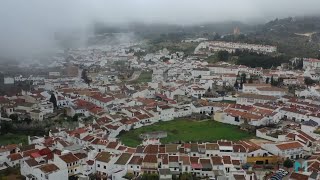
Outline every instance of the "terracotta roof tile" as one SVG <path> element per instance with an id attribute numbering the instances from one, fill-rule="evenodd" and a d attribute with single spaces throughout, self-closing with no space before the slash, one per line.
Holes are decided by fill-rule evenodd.
<path id="1" fill-rule="evenodd" d="M 11 154 L 7 156 L 11 161 L 14 161 L 19 160 L 23 158 L 20 153 L 13 153 L 15 154 Z"/>
<path id="2" fill-rule="evenodd" d="M 286 150 L 290 149 L 301 148 L 303 147 L 299 142 L 296 141 L 292 142 L 287 142 L 280 144 L 275 145 L 281 150 Z"/>
<path id="3" fill-rule="evenodd" d="M 59 168 L 54 164 L 46 164 L 39 167 L 39 169 L 43 172 L 47 174 L 48 173 L 49 173 L 59 170 Z"/>
<path id="4" fill-rule="evenodd" d="M 129 164 L 137 165 L 141 165 L 143 160 L 143 158 L 139 156 L 133 156 L 130 161 Z"/>
<path id="5" fill-rule="evenodd" d="M 78 159 L 74 154 L 70 153 L 67 154 L 59 156 L 61 160 L 62 159 L 64 162 L 68 163 L 72 163 L 78 161 Z"/>
<path id="6" fill-rule="evenodd" d="M 145 156 L 143 160 L 144 163 L 157 163 L 157 156 L 156 155 L 148 154 L 146 155 Z"/>

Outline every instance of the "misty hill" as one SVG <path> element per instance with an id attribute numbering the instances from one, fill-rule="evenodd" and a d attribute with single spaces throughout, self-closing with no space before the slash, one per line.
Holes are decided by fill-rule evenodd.
<path id="1" fill-rule="evenodd" d="M 248 31 L 252 26 L 236 21 L 225 21 L 227 22 L 214 23 L 210 23 L 194 25 L 181 25 L 171 24 L 155 23 L 151 24 L 136 22 L 125 25 L 118 26 L 114 26 L 102 23 L 96 22 L 94 26 L 94 32 L 97 34 L 127 32 L 133 32 L 137 34 L 144 35 L 148 35 L 174 33 L 197 34 L 206 33 L 212 33 L 212 32 L 221 34 L 225 34 L 232 33 L 234 28 L 238 27 L 243 30 Z"/>
<path id="2" fill-rule="evenodd" d="M 292 56 L 305 57 L 319 57 L 320 41 L 319 35 L 320 25 L 320 17 L 297 17 L 295 18 L 276 19 L 267 23 L 250 36 L 253 37 L 260 38 L 266 41 L 270 41 L 270 43 L 278 46 L 279 51 L 287 54 Z"/>
<path id="3" fill-rule="evenodd" d="M 280 19 L 276 19 L 269 22 L 262 26 L 262 30 L 265 31 L 272 31 L 276 33 L 301 33 L 318 32 L 320 29 L 320 17 L 290 17 L 288 18 Z"/>
<path id="4" fill-rule="evenodd" d="M 248 32 L 239 36 L 235 36 L 231 35 L 225 37 L 221 40 L 230 41 L 243 42 L 250 43 L 263 44 L 274 45 L 278 47 L 278 51 L 289 56 L 294 57 L 312 57 L 316 58 L 319 57 L 320 41 L 320 17 L 299 17 L 293 18 L 289 18 L 281 19 L 276 19 L 265 24 L 259 25 L 249 28 Z"/>

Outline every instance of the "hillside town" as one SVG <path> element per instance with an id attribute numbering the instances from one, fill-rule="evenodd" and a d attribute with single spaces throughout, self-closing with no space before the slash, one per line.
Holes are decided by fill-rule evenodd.
<path id="1" fill-rule="evenodd" d="M 23 128 L 19 124 L 25 123 L 26 132 L 38 127 L 45 132 L 38 134 L 29 134 L 26 142 L 0 144 L 0 170 L 17 169 L 21 176 L 28 180 L 50 180 L 74 178 L 83 179 L 107 179 L 118 180 L 123 179 L 154 178 L 163 180 L 176 179 L 182 176 L 191 176 L 201 179 L 228 180 L 280 179 L 285 178 L 293 180 L 320 180 L 320 87 L 317 83 L 320 79 L 320 60 L 306 57 L 292 59 L 287 63 L 268 69 L 260 67 L 251 67 L 220 61 L 213 64 L 203 60 L 203 55 L 223 50 L 232 52 L 237 49 L 244 49 L 261 53 L 275 53 L 278 47 L 254 44 L 230 43 L 203 40 L 191 55 L 180 52 L 171 52 L 165 48 L 151 54 L 134 44 L 127 44 L 108 49 L 70 49 L 64 52 L 63 57 L 57 58 L 46 67 L 46 75 L 33 74 L 28 76 L 20 75 L 4 74 L 0 82 L 6 94 L 0 97 L 0 116 L 2 132 L 5 129 L 14 134 Z M 197 141 L 187 141 L 182 139 L 162 142 L 167 136 L 174 136 L 175 132 L 158 131 L 146 132 L 140 135 L 140 144 L 136 146 L 127 145 L 118 137 L 128 132 L 162 123 L 178 121 L 182 119 L 199 122 L 212 120 L 216 124 L 227 124 L 246 134 L 250 134 L 251 138 L 235 140 L 226 138 Z M 292 64 L 303 63 L 302 69 L 293 69 Z M 222 132 L 229 135 L 234 132 Z"/>

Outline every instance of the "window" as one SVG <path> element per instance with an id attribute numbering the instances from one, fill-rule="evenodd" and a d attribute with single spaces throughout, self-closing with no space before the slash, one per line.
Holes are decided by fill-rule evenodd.
<path id="1" fill-rule="evenodd" d="M 97 167 L 100 168 L 100 164 L 97 164 Z"/>
<path id="2" fill-rule="evenodd" d="M 104 166 L 104 169 L 106 169 L 106 166 Z"/>

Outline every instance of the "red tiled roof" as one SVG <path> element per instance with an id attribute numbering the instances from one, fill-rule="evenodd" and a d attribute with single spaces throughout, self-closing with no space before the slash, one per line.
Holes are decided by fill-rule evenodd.
<path id="1" fill-rule="evenodd" d="M 15 154 L 11 154 L 7 156 L 9 160 L 10 159 L 12 161 L 14 161 L 19 160 L 23 158 L 20 153 L 13 153 Z"/>
<path id="2" fill-rule="evenodd" d="M 74 154 L 70 153 L 63 155 L 60 156 L 60 160 L 61 158 L 64 162 L 69 163 L 75 162 L 79 160 L 78 159 Z"/>
<path id="3" fill-rule="evenodd" d="M 40 151 L 37 149 L 34 149 L 30 150 L 22 152 L 23 156 L 24 157 L 31 156 L 32 153 L 37 153 Z"/>
<path id="4" fill-rule="evenodd" d="M 155 155 L 150 154 L 146 154 L 143 160 L 144 163 L 157 163 L 157 156 Z"/>
<path id="5" fill-rule="evenodd" d="M 157 154 L 159 149 L 159 146 L 157 145 L 150 145 L 146 146 L 146 148 L 144 149 L 144 153 L 153 154 Z"/>
<path id="6" fill-rule="evenodd" d="M 94 161 L 92 160 L 88 160 L 87 163 L 89 165 L 93 165 L 94 163 Z"/>
<path id="7" fill-rule="evenodd" d="M 293 142 L 288 142 L 280 144 L 275 145 L 281 150 L 286 150 L 291 149 L 300 148 L 304 147 L 298 142 L 297 141 Z"/>
<path id="8" fill-rule="evenodd" d="M 300 130 L 296 131 L 299 133 L 310 141 L 315 141 L 317 140 L 304 132 Z"/>
<path id="9" fill-rule="evenodd" d="M 241 153 L 245 153 L 246 152 L 246 148 L 242 145 L 238 144 L 234 144 L 233 147 L 233 149 L 234 153 L 241 152 Z"/>
<path id="10" fill-rule="evenodd" d="M 46 173 L 50 173 L 58 170 L 60 169 L 54 164 L 46 164 L 39 167 L 39 168 L 42 172 Z"/>
<path id="11" fill-rule="evenodd" d="M 141 165 L 142 163 L 143 158 L 139 156 L 133 156 L 129 162 L 128 164 Z"/>
<path id="12" fill-rule="evenodd" d="M 223 161 L 222 157 L 218 156 L 212 156 L 211 159 L 213 165 L 223 165 L 222 159 Z"/>
<path id="13" fill-rule="evenodd" d="M 290 179 L 295 180 L 308 180 L 309 178 L 310 177 L 306 175 L 293 172 L 290 176 Z"/>
<path id="14" fill-rule="evenodd" d="M 118 145 L 120 143 L 116 142 L 109 142 L 109 143 L 106 147 L 111 149 L 115 149 Z"/>
<path id="15" fill-rule="evenodd" d="M 224 164 L 232 164 L 231 159 L 231 157 L 229 156 L 222 156 Z"/>
<path id="16" fill-rule="evenodd" d="M 88 135 L 86 136 L 81 140 L 86 141 L 90 141 L 90 142 L 95 138 L 92 136 Z"/>

